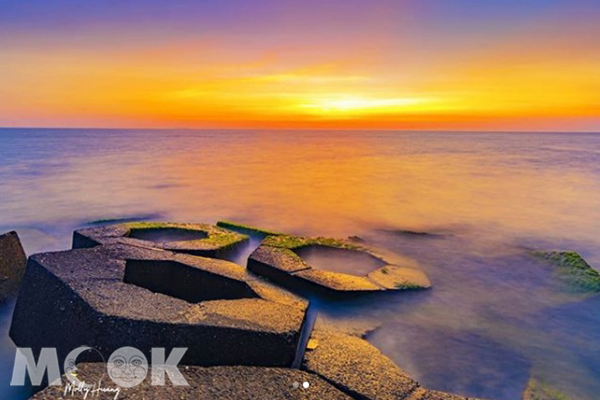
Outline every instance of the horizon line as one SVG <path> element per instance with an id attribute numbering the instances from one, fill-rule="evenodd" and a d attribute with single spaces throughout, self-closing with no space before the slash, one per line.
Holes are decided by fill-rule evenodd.
<path id="1" fill-rule="evenodd" d="M 537 133 L 572 134 L 600 134 L 600 131 L 571 130 L 573 131 L 553 130 L 475 130 L 469 129 L 465 130 L 453 129 L 415 129 L 357 128 L 256 128 L 213 128 L 155 127 L 150 128 L 140 127 L 62 127 L 58 126 L 52 127 L 20 126 L 0 126 L 0 130 L 14 129 L 31 130 L 35 129 L 42 130 L 152 130 L 159 131 L 163 130 L 180 131 L 269 131 L 339 131 L 362 132 L 407 132 L 416 133 L 420 132 L 443 133 L 518 133 L 524 134 Z"/>

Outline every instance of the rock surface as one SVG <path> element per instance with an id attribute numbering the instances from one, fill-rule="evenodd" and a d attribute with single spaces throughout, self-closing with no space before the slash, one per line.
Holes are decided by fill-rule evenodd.
<path id="1" fill-rule="evenodd" d="M 360 338 L 335 332 L 314 330 L 311 338 L 319 344 L 314 350 L 306 351 L 303 368 L 322 377 L 333 385 L 356 398 L 374 400 L 392 400 L 402 399 L 408 396 L 418 387 L 418 383 L 372 345 Z"/>
<path id="2" fill-rule="evenodd" d="M 369 292 L 380 291 L 386 289 L 365 277 L 322 270 L 308 269 L 310 270 L 300 271 L 294 274 L 293 276 L 315 286 L 338 292 Z"/>
<path id="3" fill-rule="evenodd" d="M 557 274 L 560 279 L 569 285 L 573 289 L 578 291 L 594 293 L 600 292 L 600 273 L 589 265 L 577 252 L 569 251 L 534 251 L 532 254 L 536 257 L 545 260 L 553 265 L 557 268 Z"/>
<path id="4" fill-rule="evenodd" d="M 0 235 L 0 302 L 4 301 L 17 293 L 21 280 L 25 270 L 27 259 L 18 236 L 16 232 L 13 231 Z"/>
<path id="5" fill-rule="evenodd" d="M 73 248 L 87 248 L 105 244 L 126 244 L 143 247 L 155 248 L 201 256 L 221 258 L 225 254 L 248 240 L 248 236 L 218 227 L 206 224 L 143 222 L 136 222 L 88 228 L 75 231 L 73 237 Z"/>
<path id="6" fill-rule="evenodd" d="M 188 347 L 182 363 L 198 365 L 238 365 L 289 366 L 294 358 L 307 303 L 289 293 L 249 276 L 243 268 L 231 262 L 117 244 L 62 252 L 38 254 L 30 257 L 19 298 L 16 305 L 10 335 L 18 346 L 34 348 L 34 353 L 43 347 L 56 347 L 61 360 L 72 350 L 82 345 L 93 346 L 107 359 L 114 350 L 124 346 L 133 346 L 149 356 L 151 347 Z M 153 291 L 144 288 L 152 283 L 148 280 L 141 285 L 126 283 L 128 260 L 143 264 L 147 269 L 164 268 L 164 263 L 178 270 L 179 280 L 154 282 Z M 194 303 L 181 299 L 195 287 L 198 295 Z"/>
<path id="7" fill-rule="evenodd" d="M 570 400 L 570 398 L 558 390 L 545 383 L 542 382 L 534 378 L 531 378 L 528 383 L 527 387 L 523 394 L 522 400 Z"/>
<path id="8" fill-rule="evenodd" d="M 131 388 L 120 388 L 118 399 L 133 399 L 137 400 L 146 399 L 177 400 L 277 400 L 281 399 L 300 400 L 351 400 L 353 399 L 315 375 L 305 372 L 291 369 L 229 366 L 217 367 L 180 367 L 180 371 L 190 386 L 174 386 L 167 380 L 166 386 L 151 386 L 150 381 L 151 369 L 147 377 L 142 384 Z M 78 364 L 77 371 L 83 381 L 90 383 L 96 383 L 102 379 L 102 387 L 116 389 L 117 387 L 107 376 L 106 364 L 99 363 L 95 364 Z M 48 387 L 31 398 L 38 400 L 55 400 L 67 398 L 64 394 L 64 387 Z M 114 400 L 115 393 L 99 393 L 101 394 L 87 397 L 102 400 Z M 305 382 L 309 383 L 308 389 L 301 386 Z"/>

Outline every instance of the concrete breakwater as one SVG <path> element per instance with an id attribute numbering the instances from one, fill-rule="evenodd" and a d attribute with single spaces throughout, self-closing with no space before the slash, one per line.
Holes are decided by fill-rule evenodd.
<path id="1" fill-rule="evenodd" d="M 37 357 L 42 348 L 56 348 L 61 366 L 71 350 L 84 344 L 98 351 L 77 360 L 77 373 L 88 382 L 100 381 L 112 352 L 124 346 L 136 347 L 150 360 L 152 348 L 188 348 L 180 364 L 189 386 L 150 386 L 149 378 L 135 387 L 120 388 L 120 398 L 132 398 L 275 399 L 282 398 L 315 399 L 357 399 L 458 400 L 464 397 L 427 390 L 363 338 L 329 327 L 307 331 L 308 291 L 325 296 L 359 296 L 365 293 L 425 289 L 431 286 L 428 277 L 414 265 L 404 265 L 402 260 L 357 242 L 324 238 L 304 238 L 257 230 L 264 240 L 250 257 L 247 268 L 221 258 L 254 234 L 248 226 L 243 233 L 235 232 L 235 225 L 225 228 L 202 224 L 135 223 L 93 228 L 74 232 L 74 249 L 59 252 L 36 254 L 29 258 L 17 301 L 10 333 L 17 346 L 31 348 Z M 364 277 L 312 268 L 296 251 L 307 246 L 318 246 L 363 253 L 382 260 L 382 265 Z M 63 399 L 64 388 L 49 386 L 33 396 L 37 399 Z M 113 398 L 115 394 L 105 393 L 106 398 Z"/>

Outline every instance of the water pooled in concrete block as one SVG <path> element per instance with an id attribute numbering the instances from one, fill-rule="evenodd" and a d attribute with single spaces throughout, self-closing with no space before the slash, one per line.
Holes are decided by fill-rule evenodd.
<path id="1" fill-rule="evenodd" d="M 310 245 L 293 250 L 315 269 L 324 270 L 362 276 L 367 274 L 385 265 L 385 262 L 369 254 L 360 251 L 315 245 Z"/>

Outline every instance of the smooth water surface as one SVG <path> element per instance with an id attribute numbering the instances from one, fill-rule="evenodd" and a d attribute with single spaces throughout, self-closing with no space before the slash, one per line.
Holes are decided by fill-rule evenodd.
<path id="1" fill-rule="evenodd" d="M 576 399 L 595 399 L 600 391 L 600 297 L 572 293 L 554 279 L 551 268 L 527 256 L 527 248 L 578 250 L 592 265 L 600 266 L 600 134 L 277 131 L 179 131 L 2 129 L 0 135 L 0 231 L 18 230 L 28 253 L 69 248 L 72 230 L 102 219 L 160 220 L 206 222 L 228 219 L 291 233 L 343 237 L 356 235 L 377 246 L 396 251 L 417 261 L 430 277 L 434 286 L 430 291 L 388 294 L 343 302 L 320 304 L 320 316 L 337 322 L 376 327 L 367 338 L 426 387 L 496 400 L 518 400 L 530 375 L 540 376 Z M 8 387 L 14 354 L 10 340 L 5 336 L 0 351 L 0 397 L 23 398 Z M 0 319 L 5 334 L 9 316 Z M 246 253 L 234 261 L 244 264 Z M 404 231 L 435 233 L 428 236 Z"/>
<path id="2" fill-rule="evenodd" d="M 316 245 L 318 246 L 305 246 L 295 250 L 295 253 L 305 260 L 313 269 L 325 270 L 360 276 L 363 276 L 385 265 L 385 262 L 366 253 L 353 250 L 340 249 Z"/>

